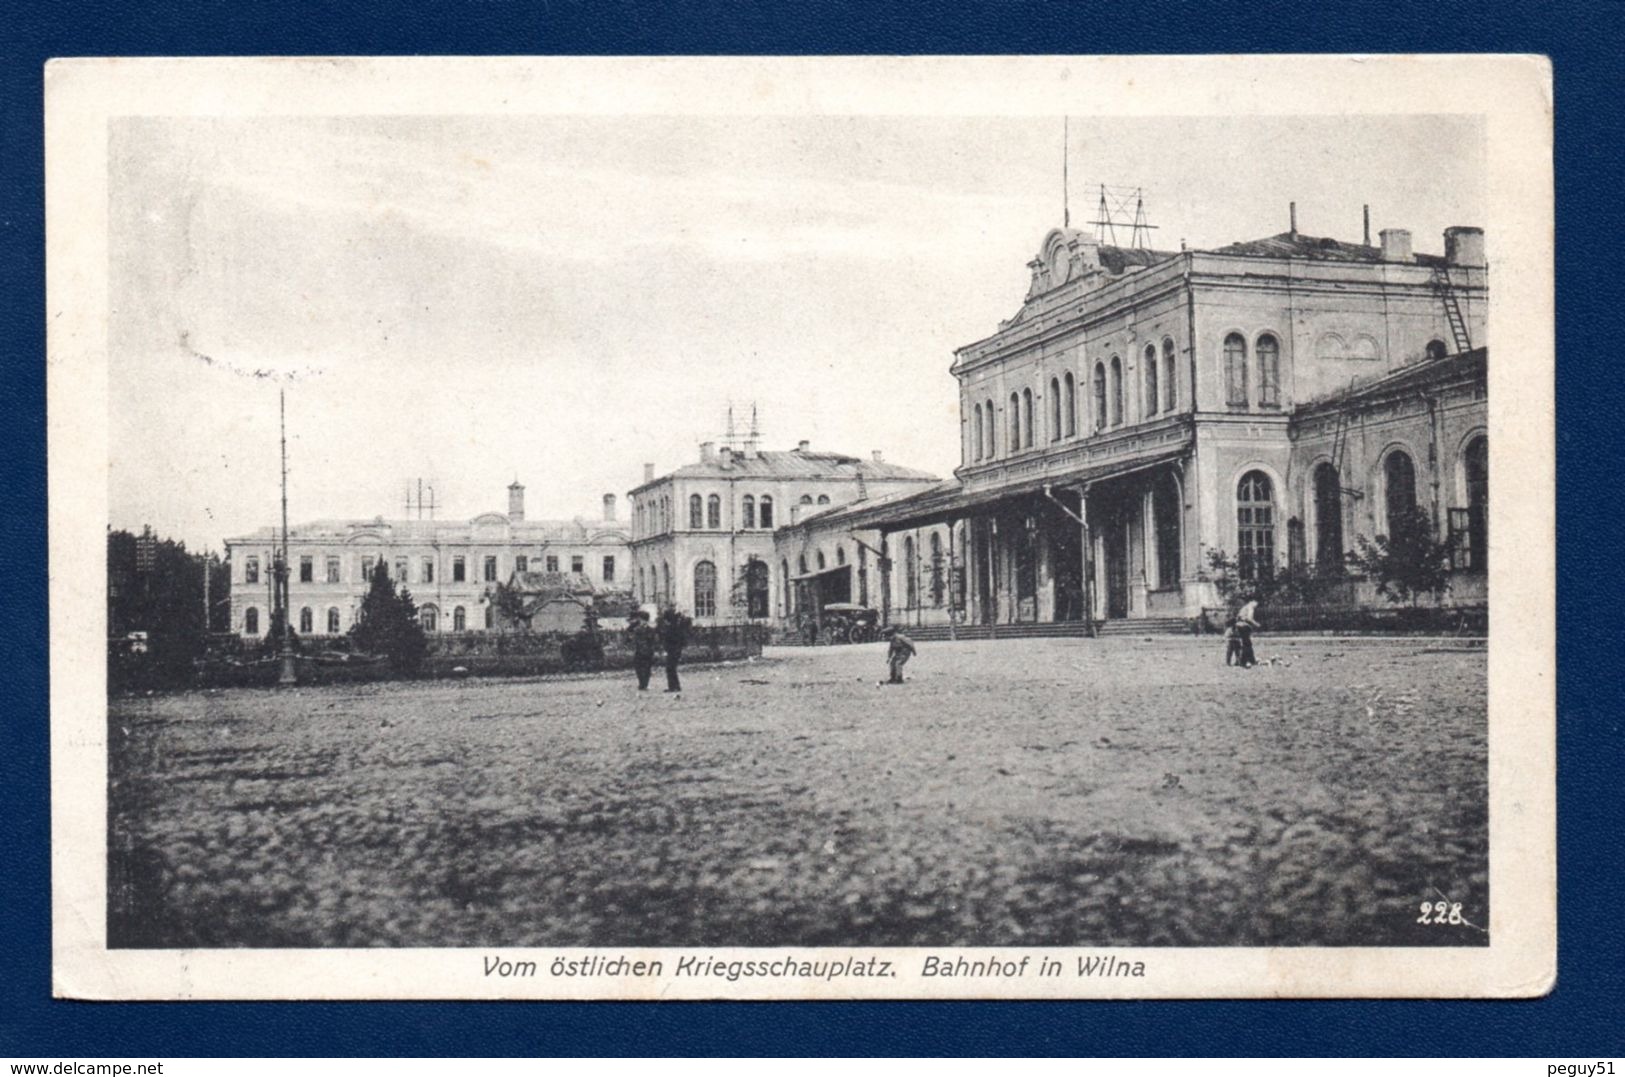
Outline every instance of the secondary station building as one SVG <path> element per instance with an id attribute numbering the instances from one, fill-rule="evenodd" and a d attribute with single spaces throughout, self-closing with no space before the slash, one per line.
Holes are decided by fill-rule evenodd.
<path id="1" fill-rule="evenodd" d="M 427 633 L 490 631 L 500 629 L 491 600 L 497 585 L 534 572 L 565 577 L 599 592 L 627 591 L 629 531 L 617 517 L 615 494 L 604 494 L 601 518 L 529 519 L 525 510 L 525 487 L 516 481 L 508 488 L 508 512 L 486 512 L 467 520 L 401 519 L 343 519 L 315 521 L 290 527 L 287 537 L 290 618 L 300 635 L 340 635 L 355 623 L 375 564 L 387 564 L 392 581 L 410 590 Z M 269 631 L 273 601 L 273 570 L 281 529 L 265 526 L 249 534 L 224 540 L 232 574 L 231 613 L 233 630 L 245 637 L 260 637 Z"/>
<path id="2" fill-rule="evenodd" d="M 1489 295 L 1483 231 L 1467 226 L 1445 230 L 1442 254 L 1415 253 L 1407 230 L 1385 229 L 1376 245 L 1302 234 L 1294 223 L 1286 233 L 1211 250 L 1167 252 L 1107 246 L 1077 229 L 1053 229 L 1030 264 L 1025 299 L 992 335 L 958 349 L 951 370 L 960 385 L 962 461 L 953 481 L 828 518 L 833 532 L 871 531 L 904 581 L 920 577 L 922 557 L 948 562 L 948 605 L 974 623 L 1192 619 L 1219 602 L 1208 571 L 1215 552 L 1232 561 L 1243 580 L 1290 565 L 1341 566 L 1357 535 L 1386 534 L 1389 517 L 1403 508 L 1424 507 L 1458 550 L 1452 600 L 1481 601 L 1489 545 L 1485 326 Z M 1374 601 L 1368 589 L 1353 587 L 1351 601 Z"/>

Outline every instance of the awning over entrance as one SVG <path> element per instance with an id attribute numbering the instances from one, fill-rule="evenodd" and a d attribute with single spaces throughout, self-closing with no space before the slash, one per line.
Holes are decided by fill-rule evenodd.
<path id="1" fill-rule="evenodd" d="M 804 582 L 833 577 L 837 575 L 851 572 L 851 565 L 840 565 L 834 567 L 815 571 L 791 577 L 791 582 Z"/>
<path id="2" fill-rule="evenodd" d="M 933 488 L 915 496 L 875 507 L 867 513 L 857 514 L 848 523 L 853 528 L 873 528 L 889 532 L 945 522 L 971 515 L 977 510 L 1003 500 L 1039 494 L 1045 487 L 1069 487 L 1084 486 L 1167 464 L 1190 455 L 1191 447 L 1188 442 L 1154 453 L 1040 476 L 982 489 L 969 490 L 957 484 Z"/>

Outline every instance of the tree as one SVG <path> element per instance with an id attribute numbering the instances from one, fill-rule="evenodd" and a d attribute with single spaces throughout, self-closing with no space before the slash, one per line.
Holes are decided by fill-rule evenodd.
<path id="1" fill-rule="evenodd" d="M 497 613 L 504 623 L 517 624 L 523 632 L 531 632 L 532 620 L 536 612 L 536 608 L 528 605 L 522 591 L 505 583 L 498 583 L 493 591 L 491 600 Z"/>
<path id="2" fill-rule="evenodd" d="M 1451 542 L 1437 538 L 1432 518 L 1424 509 L 1413 508 L 1396 514 L 1390 522 L 1390 533 L 1369 539 L 1362 535 L 1357 538 L 1357 549 L 1349 555 L 1350 563 L 1375 583 L 1377 592 L 1395 603 L 1408 602 L 1414 609 L 1422 595 L 1431 595 L 1436 603 L 1449 589 Z"/>
<path id="3" fill-rule="evenodd" d="M 393 667 L 402 672 L 414 670 L 421 662 L 427 650 L 427 643 L 422 627 L 417 618 L 417 606 L 404 586 L 398 593 L 388 574 L 387 564 L 381 561 L 374 570 L 355 625 L 350 630 L 351 643 L 357 651 L 386 656 Z"/>

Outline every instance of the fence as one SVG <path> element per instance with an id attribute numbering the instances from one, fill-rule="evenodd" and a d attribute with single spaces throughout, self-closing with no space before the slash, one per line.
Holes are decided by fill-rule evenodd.
<path id="1" fill-rule="evenodd" d="M 1396 606 L 1384 607 L 1321 604 L 1305 605 L 1261 605 L 1257 615 L 1263 632 L 1284 634 L 1307 633 L 1394 635 L 1456 635 L 1482 637 L 1488 635 L 1488 605 L 1421 607 Z M 1222 632 L 1228 610 L 1218 607 L 1204 609 L 1200 627 L 1203 632 Z"/>
<path id="2" fill-rule="evenodd" d="M 603 632 L 592 638 L 576 633 L 450 633 L 430 635 L 425 660 L 412 672 L 397 671 L 385 658 L 351 653 L 347 636 L 313 636 L 298 640 L 295 661 L 300 684 L 322 684 L 407 678 L 479 676 L 531 676 L 632 669 L 633 657 L 624 633 Z M 227 635 L 212 637 L 197 660 L 156 662 L 123 646 L 109 646 L 108 691 L 275 685 L 282 670 L 275 642 Z M 683 655 L 684 664 L 738 660 L 760 654 L 769 633 L 764 625 L 692 627 Z"/>

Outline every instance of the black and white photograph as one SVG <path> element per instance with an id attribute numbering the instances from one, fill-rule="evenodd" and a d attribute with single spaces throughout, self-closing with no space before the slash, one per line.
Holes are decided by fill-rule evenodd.
<path id="1" fill-rule="evenodd" d="M 1550 73 L 1527 58 L 1277 58 L 1261 80 L 1242 57 L 1020 60 L 374 62 L 148 61 L 127 72 L 79 60 L 48 71 L 52 245 L 50 288 L 78 317 L 52 329 L 52 539 L 79 571 L 53 569 L 56 750 L 59 992 L 82 997 L 997 997 L 1540 994 L 1552 964 Z"/>

